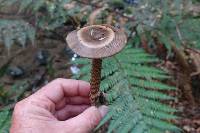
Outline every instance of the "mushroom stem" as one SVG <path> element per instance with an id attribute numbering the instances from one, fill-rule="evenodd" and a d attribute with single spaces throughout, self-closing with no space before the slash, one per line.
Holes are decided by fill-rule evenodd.
<path id="1" fill-rule="evenodd" d="M 99 104 L 99 99 L 100 93 L 99 91 L 101 79 L 101 71 L 102 63 L 102 59 L 93 59 L 92 62 L 91 78 L 90 82 L 91 86 L 90 97 L 91 105 L 98 106 Z"/>

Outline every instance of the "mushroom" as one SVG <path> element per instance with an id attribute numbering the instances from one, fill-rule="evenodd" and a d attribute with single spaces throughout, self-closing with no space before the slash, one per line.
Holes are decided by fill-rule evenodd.
<path id="1" fill-rule="evenodd" d="M 77 54 L 83 57 L 86 57 L 92 59 L 92 63 L 91 78 L 90 82 L 91 86 L 90 98 L 92 106 L 93 105 L 98 105 L 100 93 L 99 88 L 100 88 L 101 74 L 102 59 L 113 55 L 116 54 L 121 51 L 124 47 L 127 41 L 127 38 L 124 32 L 123 32 L 119 29 L 112 26 L 105 24 L 101 24 L 103 25 L 92 25 L 84 27 L 78 30 L 72 31 L 72 32 L 68 34 L 66 40 L 70 48 Z"/>

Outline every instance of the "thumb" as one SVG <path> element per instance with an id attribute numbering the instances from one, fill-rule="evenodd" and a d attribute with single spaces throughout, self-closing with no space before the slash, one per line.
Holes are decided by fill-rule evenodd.
<path id="1" fill-rule="evenodd" d="M 78 132 L 84 133 L 92 131 L 98 124 L 103 117 L 105 116 L 108 111 L 108 107 L 103 105 L 98 108 L 94 106 L 91 107 L 85 110 L 84 112 L 77 116 L 71 119 L 66 121 L 68 123 L 65 125 L 68 125 L 68 129 L 71 128 L 74 133 L 80 133 Z"/>

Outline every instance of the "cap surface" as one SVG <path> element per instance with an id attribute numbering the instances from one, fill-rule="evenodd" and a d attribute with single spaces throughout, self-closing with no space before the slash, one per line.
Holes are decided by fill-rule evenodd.
<path id="1" fill-rule="evenodd" d="M 111 56 L 121 51 L 126 44 L 127 40 L 127 38 L 124 32 L 123 32 L 119 29 L 111 26 L 109 25 L 90 25 L 92 26 L 87 26 L 82 28 L 79 30 L 71 31 L 73 32 L 69 33 L 66 39 L 69 46 L 75 53 L 83 57 L 92 58 L 102 58 Z"/>

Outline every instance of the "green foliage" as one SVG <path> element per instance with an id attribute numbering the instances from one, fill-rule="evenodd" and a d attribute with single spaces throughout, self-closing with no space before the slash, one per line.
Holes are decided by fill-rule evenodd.
<path id="1" fill-rule="evenodd" d="M 3 104 L 7 104 L 8 103 L 8 99 L 10 95 L 8 91 L 4 89 L 6 88 L 2 87 L 4 86 L 0 84 L 0 104 L 2 105 Z"/>
<path id="2" fill-rule="evenodd" d="M 0 79 L 3 75 L 4 77 L 5 72 L 6 73 L 10 63 L 10 61 L 8 61 L 8 62 L 4 64 L 4 65 L 0 67 Z"/>
<path id="3" fill-rule="evenodd" d="M 190 1 L 186 1 L 184 6 L 183 9 L 181 7 L 182 5 L 180 0 L 178 4 L 177 2 L 177 8 L 173 8 L 173 11 L 170 6 L 166 4 L 166 9 L 163 13 L 161 18 L 160 19 L 157 24 L 157 29 L 152 30 L 155 32 L 156 32 L 161 39 L 159 40 L 165 44 L 167 48 L 170 48 L 170 40 L 174 41 L 178 48 L 179 47 L 182 45 L 184 45 L 188 47 L 198 47 L 199 43 L 200 43 L 199 36 L 200 28 L 199 30 L 198 25 L 200 25 L 200 18 L 193 16 L 191 11 L 187 8 L 191 8 L 195 5 Z"/>
<path id="4" fill-rule="evenodd" d="M 24 82 L 21 82 L 14 84 L 11 88 L 7 89 L 9 88 L 4 88 L 4 86 L 0 84 L 0 105 L 2 105 L 6 106 L 10 104 L 15 103 L 20 100 L 26 90 L 28 89 L 29 85 L 27 81 L 22 81 Z"/>
<path id="5" fill-rule="evenodd" d="M 123 1 L 121 0 L 110 0 L 108 3 L 113 7 L 111 8 L 120 9 L 124 9 L 125 7 L 125 5 Z"/>
<path id="6" fill-rule="evenodd" d="M 195 18 L 191 19 L 192 18 L 188 19 L 190 18 L 186 19 L 185 20 L 181 25 L 180 23 L 180 28 L 181 36 L 183 39 L 184 43 L 189 44 L 189 46 L 193 48 L 194 47 L 198 48 L 199 50 L 200 48 L 200 36 L 199 32 L 200 32 L 199 28 L 200 22 L 200 18 L 198 19 Z"/>
<path id="7" fill-rule="evenodd" d="M 13 43 L 17 42 L 23 46 L 25 46 L 26 40 L 30 40 L 32 44 L 34 44 L 36 32 L 36 29 L 41 29 L 44 31 L 52 31 L 59 27 L 63 26 L 63 25 L 69 18 L 69 16 L 74 14 L 78 11 L 79 7 L 76 7 L 70 10 L 65 9 L 64 5 L 68 3 L 71 0 L 55 0 L 51 1 L 43 0 L 39 0 L 35 1 L 31 0 L 0 0 L 0 7 L 5 10 L 10 8 L 14 6 L 14 8 L 17 8 L 18 12 L 16 15 L 20 17 L 16 19 L 3 19 L 5 18 L 0 19 L 0 42 L 4 44 L 9 49 Z M 14 16 L 16 14 L 11 12 Z M 26 21 L 22 18 L 26 18 Z M 26 15 L 27 13 L 28 11 L 28 16 Z"/>
<path id="8" fill-rule="evenodd" d="M 47 0 L 39 0 L 35 1 L 31 0 L 12 0 L 6 1 L 8 0 L 2 0 L 4 1 L 0 4 L 3 6 L 8 6 L 6 7 L 12 6 L 15 4 L 19 4 L 19 8 L 18 10 L 19 12 L 30 11 L 33 16 L 35 16 L 37 26 L 43 29 L 54 29 L 57 27 L 62 25 L 66 20 L 67 16 L 67 12 L 64 8 L 64 4 L 65 4 L 70 1 L 68 0 L 55 0 L 51 1 Z"/>
<path id="9" fill-rule="evenodd" d="M 107 12 L 107 14 L 111 13 L 114 9 L 118 9 L 120 13 L 128 17 L 132 17 L 135 21 L 128 21 L 125 26 L 127 34 L 130 34 L 133 26 L 136 26 L 138 36 L 144 33 L 148 36 L 148 46 L 154 45 L 156 48 L 156 45 L 153 40 L 153 35 L 156 35 L 159 39 L 159 41 L 163 43 L 170 52 L 171 50 L 171 39 L 178 46 L 186 45 L 190 47 L 200 48 L 199 34 L 200 30 L 199 31 L 198 25 L 200 25 L 200 20 L 199 16 L 195 16 L 192 14 L 191 7 L 199 3 L 199 1 L 177 0 L 162 1 L 158 0 L 140 0 L 134 6 L 126 3 L 122 0 L 105 0 L 104 3 L 107 3 L 112 9 Z M 46 31 L 54 31 L 56 28 L 63 27 L 67 21 L 73 21 L 77 27 L 81 25 L 76 23 L 73 19 L 78 13 L 81 14 L 80 8 L 81 9 L 80 1 L 76 1 L 76 6 L 69 8 L 65 5 L 69 4 L 69 2 L 72 6 L 74 1 L 70 0 L 39 0 L 35 1 L 31 0 L 0 0 L 0 7 L 7 8 L 14 6 L 18 9 L 18 13 L 28 17 L 27 22 L 33 24 L 35 28 L 39 28 Z M 25 36 L 26 32 L 25 33 L 23 29 L 19 31 L 21 37 L 17 37 L 21 44 L 24 45 Z M 11 34 L 10 38 L 6 38 L 2 43 L 6 43 L 6 46 L 9 47 L 15 37 Z M 87 15 L 79 15 L 78 19 L 83 20 L 81 19 L 87 20 Z M 90 4 L 88 10 L 87 8 L 86 12 L 90 13 L 91 6 Z M 117 14 L 116 17 L 113 18 L 117 20 Z"/>
<path id="10" fill-rule="evenodd" d="M 1 107 L 0 112 L 0 133 L 9 133 L 10 123 L 11 121 L 12 111 L 11 109 L 13 105 L 14 104 L 21 99 L 25 92 L 29 86 L 29 84 L 25 81 L 23 82 L 17 83 L 10 88 L 9 89 L 5 89 L 0 83 L 0 103 Z"/>
<path id="11" fill-rule="evenodd" d="M 30 40 L 32 44 L 34 44 L 35 36 L 35 30 L 31 25 L 26 22 L 22 20 L 12 20 L 0 19 L 0 42 L 5 44 L 5 45 L 8 49 L 16 42 L 20 44 L 24 47 L 26 43 L 27 40 Z"/>
<path id="12" fill-rule="evenodd" d="M 9 129 L 11 120 L 11 112 L 8 110 L 3 110 L 1 111 L 0 112 L 0 129 L 1 133 L 9 133 Z"/>
<path id="13" fill-rule="evenodd" d="M 105 59 L 103 61 L 102 80 L 100 90 L 106 94 L 106 98 L 108 102 L 109 108 L 109 112 L 106 116 L 101 122 L 98 126 L 97 129 L 109 121 L 108 133 L 114 132 L 121 133 L 126 133 L 130 132 L 137 133 L 156 133 L 154 132 L 162 133 L 166 131 L 179 132 L 179 129 L 174 125 L 166 121 L 178 118 L 173 114 L 176 110 L 167 105 L 163 104 L 162 101 L 169 100 L 173 100 L 174 98 L 168 95 L 163 92 L 165 90 L 172 90 L 177 89 L 159 81 L 169 78 L 167 74 L 161 70 L 150 66 L 151 63 L 158 61 L 154 56 L 149 55 L 145 53 L 140 49 L 135 49 L 131 47 L 127 47 L 124 51 L 117 55 L 111 58 Z M 85 80 L 89 80 L 90 63 L 88 59 L 78 59 L 72 63 L 74 63 L 82 66 L 79 74 L 79 78 Z"/>
<path id="14" fill-rule="evenodd" d="M 155 35 L 158 39 L 158 41 L 162 43 L 169 51 L 169 55 L 171 51 L 171 41 L 175 42 L 176 46 L 179 47 L 185 46 L 195 48 L 193 47 L 200 48 L 200 43 L 199 36 L 200 28 L 198 27 L 200 24 L 200 17 L 198 11 L 196 14 L 198 15 L 195 15 L 195 8 L 199 8 L 198 6 L 199 2 L 195 1 L 181 0 L 162 0 L 164 1 L 156 0 L 140 0 L 137 5 L 134 6 L 130 5 L 126 5 L 126 10 L 122 11 L 125 15 L 129 17 L 133 17 L 136 21 L 128 21 L 125 26 L 127 33 L 131 33 L 132 26 L 135 26 L 136 32 L 139 37 L 143 34 L 145 34 L 147 42 L 149 47 L 157 47 L 157 45 L 154 41 L 154 39 Z M 122 2 L 124 1 L 122 0 L 117 0 L 117 3 Z M 127 12 L 128 9 L 128 14 Z"/>

